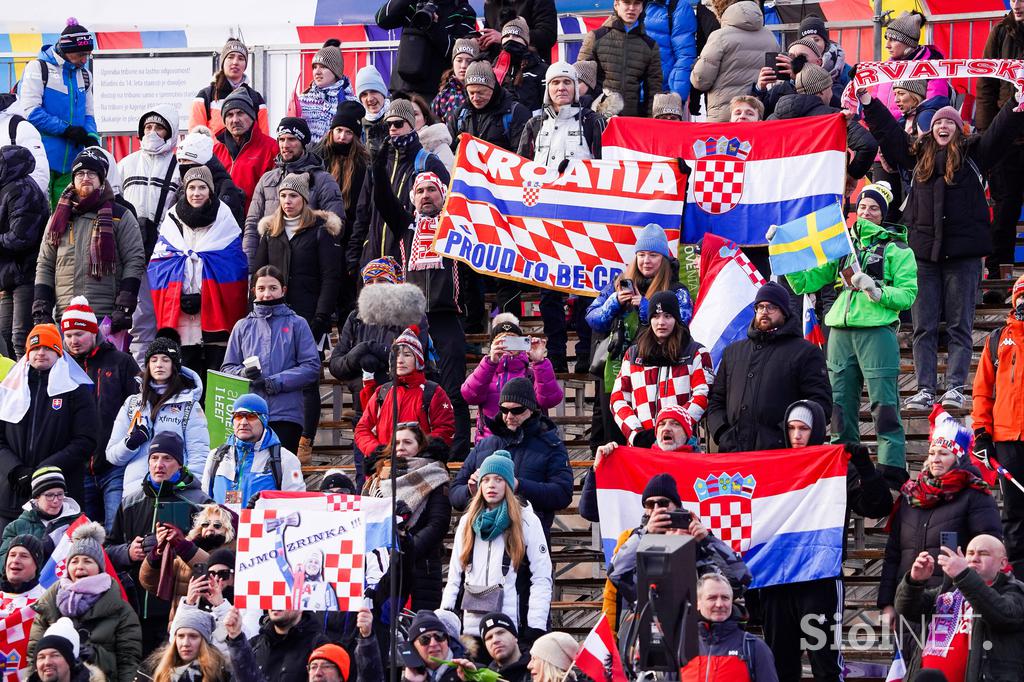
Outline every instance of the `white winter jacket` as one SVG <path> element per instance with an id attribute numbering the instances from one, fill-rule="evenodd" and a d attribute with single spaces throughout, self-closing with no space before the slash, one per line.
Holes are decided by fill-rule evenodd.
<path id="1" fill-rule="evenodd" d="M 50 171 L 49 164 L 40 134 L 36 128 L 27 120 L 27 116 L 20 102 L 16 100 L 0 112 L 0 139 L 3 145 L 15 145 L 27 148 L 32 154 L 35 160 L 35 167 L 31 176 L 40 187 L 45 195 L 49 196 L 48 191 Z M 14 140 L 10 136 L 10 124 L 11 118 L 16 115 L 26 120 L 20 121 L 16 127 Z"/>
<path id="2" fill-rule="evenodd" d="M 126 399 L 116 418 L 106 450 L 107 461 L 116 466 L 125 466 L 124 477 L 124 496 L 128 495 L 140 489 L 142 482 L 148 471 L 148 454 L 152 438 L 157 432 L 176 431 L 183 439 L 185 447 L 184 457 L 186 466 L 198 478 L 205 469 L 205 463 L 210 449 L 207 422 L 201 404 L 203 390 L 201 378 L 188 367 L 182 366 L 181 372 L 193 381 L 195 388 L 185 390 L 169 400 L 162 406 L 155 420 L 150 419 L 150 409 L 139 410 L 142 394 L 136 394 Z M 138 412 L 140 421 L 150 430 L 150 439 L 136 450 L 128 450 L 125 441 L 131 430 L 133 419 Z"/>
<path id="3" fill-rule="evenodd" d="M 135 206 L 138 219 L 148 219 L 159 225 L 165 214 L 175 202 L 181 179 L 175 156 L 178 134 L 178 111 L 169 105 L 157 105 L 150 110 L 164 118 L 173 128 L 169 139 L 164 141 L 159 148 L 152 150 L 141 149 L 123 158 L 117 165 L 122 177 L 122 190 L 124 198 Z M 166 183 L 168 189 L 163 206 L 157 206 L 161 192 Z M 174 167 L 168 180 L 168 169 L 173 162 Z"/>
<path id="4" fill-rule="evenodd" d="M 522 510 L 522 528 L 526 549 L 526 557 L 531 573 L 530 593 L 528 600 L 528 612 L 522 622 L 519 612 L 519 597 L 516 586 L 517 571 L 511 564 L 503 580 L 504 592 L 501 610 L 520 628 L 529 627 L 546 631 L 552 595 L 552 564 L 541 522 L 527 503 Z M 455 536 L 448 573 L 448 580 L 443 592 L 441 609 L 455 611 L 457 601 L 464 584 L 483 586 L 494 584 L 501 580 L 505 540 L 504 534 L 488 542 L 475 538 L 471 563 L 465 571 L 459 560 L 463 547 L 463 531 L 470 517 L 464 514 L 460 519 Z M 483 614 L 465 611 L 463 615 L 463 633 L 479 638 L 479 623 Z"/>

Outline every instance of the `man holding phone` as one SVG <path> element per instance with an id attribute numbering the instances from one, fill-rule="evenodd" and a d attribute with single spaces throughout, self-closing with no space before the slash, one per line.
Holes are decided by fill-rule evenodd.
<path id="1" fill-rule="evenodd" d="M 691 535 L 697 542 L 696 568 L 698 576 L 712 572 L 721 573 L 728 579 L 736 596 L 741 596 L 752 578 L 741 557 L 720 539 L 710 533 L 695 514 L 683 508 L 676 481 L 669 473 L 656 474 L 649 480 L 642 494 L 644 513 L 639 527 L 622 532 L 607 569 L 608 578 L 605 583 L 603 612 L 607 615 L 613 631 L 617 631 L 621 613 L 635 607 L 637 591 L 636 556 L 640 541 L 645 534 Z"/>

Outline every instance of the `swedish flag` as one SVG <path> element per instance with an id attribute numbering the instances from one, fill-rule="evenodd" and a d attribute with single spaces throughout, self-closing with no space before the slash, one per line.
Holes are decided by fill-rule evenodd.
<path id="1" fill-rule="evenodd" d="M 831 204 L 815 212 L 779 226 L 769 242 L 769 258 L 773 275 L 780 275 L 808 270 L 852 253 L 852 244 L 846 232 L 844 217 L 839 204 Z"/>

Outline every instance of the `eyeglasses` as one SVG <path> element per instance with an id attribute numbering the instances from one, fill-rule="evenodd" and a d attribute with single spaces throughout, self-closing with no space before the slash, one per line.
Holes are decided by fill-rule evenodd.
<path id="1" fill-rule="evenodd" d="M 247 412 L 243 413 L 237 413 L 232 415 L 232 420 L 235 422 L 249 422 L 253 423 L 259 421 L 259 415 L 252 413 Z"/>
<path id="2" fill-rule="evenodd" d="M 208 571 L 208 576 L 217 578 L 222 581 L 226 581 L 230 579 L 232 574 L 233 574 L 233 570 L 229 569 L 224 569 L 220 570 L 212 570 Z"/>
<path id="3" fill-rule="evenodd" d="M 778 306 L 770 303 L 763 303 L 755 305 L 754 310 L 759 313 L 761 312 L 772 313 L 777 312 L 781 310 Z"/>
<path id="4" fill-rule="evenodd" d="M 529 408 L 522 406 L 511 408 L 500 406 L 499 409 L 502 414 L 505 415 L 511 414 L 517 416 L 521 415 L 528 411 Z"/>
<path id="5" fill-rule="evenodd" d="M 403 119 L 397 120 L 389 120 L 385 122 L 388 127 L 392 129 L 399 129 L 407 125 L 407 121 Z"/>
<path id="6" fill-rule="evenodd" d="M 667 508 L 671 504 L 670 500 L 663 498 L 651 498 L 644 501 L 643 506 L 645 510 L 651 510 L 656 507 L 661 508 Z"/>
<path id="7" fill-rule="evenodd" d="M 223 523 L 215 521 L 214 522 L 204 521 L 199 524 L 200 528 L 204 529 L 209 527 L 212 525 L 215 530 L 219 530 L 219 529 L 223 528 Z"/>
<path id="8" fill-rule="evenodd" d="M 446 642 L 448 638 L 447 634 L 434 632 L 435 633 L 424 633 L 416 638 L 416 642 L 422 646 L 428 646 L 432 640 L 438 643 Z"/>
<path id="9" fill-rule="evenodd" d="M 99 179 L 99 175 L 97 172 L 90 170 L 79 170 L 74 173 L 72 177 L 79 178 Z"/>
<path id="10" fill-rule="evenodd" d="M 65 492 L 57 492 L 55 493 L 44 493 L 40 496 L 44 499 L 49 502 L 61 501 L 65 499 Z"/>
<path id="11" fill-rule="evenodd" d="M 310 672 L 314 672 L 322 670 L 339 670 L 338 666 L 331 662 L 323 660 L 317 660 L 308 664 L 307 669 Z"/>

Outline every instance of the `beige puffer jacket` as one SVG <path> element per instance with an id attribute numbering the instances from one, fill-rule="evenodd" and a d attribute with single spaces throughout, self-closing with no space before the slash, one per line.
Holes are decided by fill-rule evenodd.
<path id="1" fill-rule="evenodd" d="M 721 29 L 712 32 L 691 73 L 691 83 L 694 88 L 707 93 L 707 115 L 709 121 L 728 121 L 730 117 L 730 102 L 733 97 L 750 93 L 751 86 L 756 82 L 760 69 L 765 64 L 765 52 L 777 52 L 780 48 L 774 35 L 764 27 L 763 14 L 757 3 L 747 0 L 743 0 L 728 7 L 722 14 Z"/>

